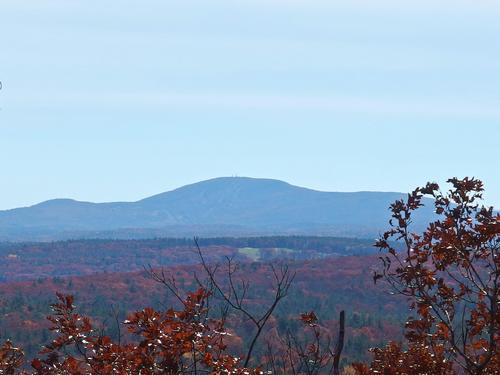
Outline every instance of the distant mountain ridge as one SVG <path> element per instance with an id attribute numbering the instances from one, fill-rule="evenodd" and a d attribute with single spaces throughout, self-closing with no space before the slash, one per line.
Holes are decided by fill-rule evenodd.
<path id="1" fill-rule="evenodd" d="M 93 203 L 64 199 L 49 200 L 29 207 L 0 211 L 0 240 L 32 240 L 99 237 L 104 238 L 120 238 L 204 235 L 202 236 L 285 234 L 337 235 L 361 237 L 372 237 L 387 227 L 389 204 L 406 195 L 402 193 L 388 192 L 323 192 L 296 186 L 278 180 L 243 177 L 221 177 L 188 185 L 134 202 Z M 425 207 L 416 222 L 426 222 L 434 215 L 431 207 Z"/>

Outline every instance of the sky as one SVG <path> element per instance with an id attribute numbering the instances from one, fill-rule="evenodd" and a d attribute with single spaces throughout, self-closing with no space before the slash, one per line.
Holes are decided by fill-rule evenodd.
<path id="1" fill-rule="evenodd" d="M 289 0 L 138 0 L 1 0 L 0 5 L 0 153 L 0 210 L 29 205 L 53 198 L 71 198 L 87 201 L 132 201 L 198 181 L 221 176 L 248 176 L 280 179 L 301 186 L 328 191 L 408 191 L 429 181 L 445 182 L 450 177 L 476 176 L 485 182 L 487 203 L 500 207 L 500 5 L 497 1 Z"/>

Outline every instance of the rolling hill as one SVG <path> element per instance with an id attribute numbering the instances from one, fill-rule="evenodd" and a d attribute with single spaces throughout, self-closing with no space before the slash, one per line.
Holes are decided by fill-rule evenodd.
<path id="1" fill-rule="evenodd" d="M 133 202 L 94 203 L 63 199 L 48 200 L 33 206 L 0 211 L 0 241 L 49 240 L 71 238 L 137 238 L 171 236 L 179 237 L 204 236 L 222 236 L 285 234 L 329 235 L 360 237 L 372 237 L 386 228 L 389 217 L 388 207 L 391 202 L 404 196 L 404 193 L 384 192 L 324 192 L 291 185 L 279 180 L 238 177 L 223 177 L 200 182 Z M 424 207 L 416 222 L 423 223 L 429 220 L 433 214 L 431 207 Z"/>

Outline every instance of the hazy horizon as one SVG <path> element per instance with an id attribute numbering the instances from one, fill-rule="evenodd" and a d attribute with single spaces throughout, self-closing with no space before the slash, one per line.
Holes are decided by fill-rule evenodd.
<path id="1" fill-rule="evenodd" d="M 190 2 L 149 0 L 144 2 L 118 1 L 7 0 L 1 2 L 0 51 L 0 153 L 1 163 L 0 210 L 27 206 L 58 197 L 93 202 L 132 201 L 209 178 L 235 175 L 271 178 L 322 191 L 408 191 L 431 180 L 443 184 L 450 177 L 474 176 L 485 181 L 487 203 L 500 207 L 499 141 L 500 137 L 500 49 L 496 48 L 500 39 L 499 4 L 492 1 L 457 1 L 431 2 L 287 0 Z"/>
<path id="2" fill-rule="evenodd" d="M 156 195 L 173 191 L 187 186 L 219 179 L 225 179 L 238 178 L 258 180 L 271 180 L 288 183 L 287 181 L 280 180 L 276 179 L 263 177 L 245 176 L 235 176 L 220 176 L 211 178 L 204 180 L 198 181 L 194 181 L 181 186 L 175 187 L 171 189 L 158 192 L 148 196 L 140 197 L 137 199 L 129 201 L 102 201 L 98 202 L 88 201 L 82 201 L 73 198 L 69 196 L 65 197 L 57 197 L 53 198 L 43 201 L 35 203 L 36 204 L 41 203 L 52 200 L 74 200 L 82 202 L 95 203 L 106 203 L 129 202 L 136 202 L 146 198 L 149 198 Z M 322 192 L 345 193 L 404 193 L 406 192 L 388 191 L 364 190 L 342 191 L 332 191 L 316 189 L 311 188 L 307 186 L 290 184 L 290 185 L 315 191 Z M 13 209 L 17 208 L 30 207 L 28 206 L 22 206 L 18 207 L 13 207 Z"/>

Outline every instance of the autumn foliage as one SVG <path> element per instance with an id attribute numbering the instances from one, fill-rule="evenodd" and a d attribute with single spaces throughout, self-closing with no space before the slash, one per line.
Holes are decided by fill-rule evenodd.
<path id="1" fill-rule="evenodd" d="M 498 374 L 500 368 L 500 213 L 481 205 L 483 186 L 479 179 L 449 179 L 451 189 L 443 193 L 437 184 L 430 183 L 391 205 L 391 228 L 380 237 L 375 246 L 381 250 L 382 269 L 373 275 L 373 279 L 388 282 L 395 292 L 407 298 L 413 314 L 406 320 L 405 343 L 390 342 L 385 346 L 371 349 L 373 358 L 370 364 L 356 363 L 343 369 L 345 374 L 367 375 L 372 374 L 402 375 L 433 374 Z M 31 363 L 31 373 L 27 368 L 22 350 L 7 340 L 0 348 L 0 374 L 200 374 L 323 374 L 336 373 L 343 342 L 343 324 L 339 342 L 320 325 L 315 312 L 304 313 L 299 317 L 304 333 L 299 337 L 288 331 L 283 335 L 276 334 L 273 340 L 262 341 L 261 332 L 274 313 L 276 305 L 286 296 L 294 275 L 287 268 L 277 269 L 271 266 L 276 285 L 274 303 L 259 316 L 253 313 L 246 299 L 249 286 L 244 281 L 239 288 L 234 277 L 237 268 L 229 261 L 225 274 L 229 281 L 227 290 L 218 277 L 218 266 L 210 266 L 200 252 L 203 268 L 208 276 L 208 283 L 180 299 L 180 293 L 163 273 L 151 273 L 155 278 L 177 295 L 182 307 L 163 311 L 148 308 L 132 313 L 122 324 L 128 332 L 126 338 L 111 339 L 89 318 L 78 313 L 71 295 L 58 294 L 58 302 L 52 305 L 53 314 L 48 317 L 55 337 Z M 225 323 L 231 311 L 254 323 L 254 331 L 246 358 L 232 355 L 228 339 L 232 336 Z M 421 233 L 413 233 L 414 217 L 425 203 L 435 205 L 436 219 Z M 225 308 L 219 317 L 213 318 L 211 300 L 217 296 Z M 250 362 L 254 345 L 267 345 L 266 354 Z"/>
<path id="2" fill-rule="evenodd" d="M 257 369 L 244 369 L 239 364 L 239 359 L 226 353 L 226 346 L 224 342 L 225 329 L 222 322 L 210 319 L 206 315 L 207 310 L 206 303 L 209 294 L 201 288 L 187 296 L 182 310 L 170 309 L 162 313 L 149 308 L 133 313 L 124 323 L 130 332 L 139 339 L 134 343 L 123 344 L 114 342 L 107 336 L 101 335 L 88 318 L 80 315 L 76 312 L 72 296 L 58 295 L 59 302 L 52 306 L 54 313 L 48 318 L 52 323 L 51 329 L 58 335 L 41 353 L 44 357 L 34 359 L 31 364 L 34 370 L 33 374 L 174 374 L 206 373 L 215 374 L 256 374 L 261 372 Z M 13 374 L 22 364 L 22 352 L 6 342 L 0 353 L 0 373 Z"/>
<path id="3" fill-rule="evenodd" d="M 387 254 L 381 257 L 384 266 L 382 273 L 373 275 L 375 280 L 382 277 L 392 285 L 395 291 L 407 297 L 416 315 L 409 318 L 406 324 L 406 336 L 409 348 L 405 352 L 396 344 L 389 344 L 386 348 L 374 350 L 375 358 L 368 373 L 380 373 L 381 369 L 388 374 L 456 373 L 483 374 L 500 373 L 500 215 L 491 208 L 478 205 L 482 199 L 483 185 L 479 180 L 466 178 L 461 180 L 454 178 L 449 180 L 452 189 L 443 194 L 436 183 L 431 183 L 412 192 L 406 200 L 400 200 L 391 205 L 392 216 L 391 229 L 383 234 L 375 245 Z M 411 226 L 415 212 L 421 207 L 425 196 L 432 197 L 438 219 L 429 224 L 423 234 L 412 233 Z M 403 252 L 395 246 L 403 243 Z"/>

